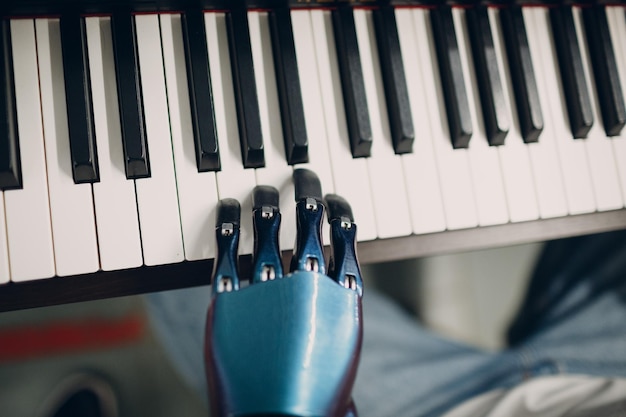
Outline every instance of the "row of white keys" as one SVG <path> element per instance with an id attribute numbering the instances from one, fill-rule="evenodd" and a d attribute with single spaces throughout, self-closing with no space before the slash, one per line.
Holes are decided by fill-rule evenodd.
<path id="1" fill-rule="evenodd" d="M 39 80 L 42 110 L 49 197 L 56 271 L 56 275 L 63 276 L 95 272 L 100 268 L 99 262 L 93 203 L 92 188 L 90 184 L 75 184 L 72 177 L 69 138 L 65 97 L 64 80 L 59 19 L 38 19 L 35 21 L 39 70 Z"/>
<path id="2" fill-rule="evenodd" d="M 598 95 L 595 87 L 594 76 L 588 51 L 588 44 L 585 39 L 582 18 L 582 10 L 576 5 L 573 9 L 574 21 L 581 52 L 581 57 L 588 89 L 592 86 L 589 96 L 594 118 L 594 122 L 585 142 L 597 207 L 598 211 L 612 210 L 623 207 L 624 203 L 622 198 L 619 179 L 612 148 L 611 141 L 607 139 L 603 126 L 603 120 L 600 112 Z"/>
<path id="3" fill-rule="evenodd" d="M 321 10 L 313 10 L 311 15 L 318 69 L 320 94 L 322 98 L 329 148 L 330 159 L 334 177 L 335 192 L 350 201 L 354 216 L 359 226 L 359 241 L 370 240 L 377 238 L 376 218 L 374 213 L 373 202 L 366 161 L 362 158 L 352 158 L 349 146 L 349 142 L 343 102 L 331 15 L 329 11 Z"/>
<path id="4" fill-rule="evenodd" d="M 8 251 L 8 246 L 6 230 L 6 223 L 4 197 L 4 192 L 0 190 L 0 284 L 10 282 L 10 273 Z"/>
<path id="5" fill-rule="evenodd" d="M 406 77 L 407 89 L 411 107 L 415 136 L 412 153 L 402 155 L 402 162 L 407 188 L 407 194 L 414 234 L 419 234 L 436 232 L 445 230 L 446 224 L 439 180 L 431 136 L 428 104 L 425 99 L 418 52 L 415 46 L 417 42 L 414 26 L 413 13 L 410 9 L 402 8 L 397 8 L 395 12 L 402 58 Z"/>
<path id="6" fill-rule="evenodd" d="M 544 140 L 545 136 L 551 133 L 556 141 L 569 212 L 571 214 L 578 214 L 596 211 L 596 205 L 584 140 L 574 140 L 569 126 L 567 111 L 565 104 L 558 69 L 558 61 L 550 27 L 549 11 L 545 8 L 524 7 L 523 12 L 532 59 L 537 79 L 542 111 L 545 116 L 544 131 L 539 140 Z"/>
<path id="7" fill-rule="evenodd" d="M 318 175 L 324 194 L 334 193 L 333 173 L 329 155 L 329 147 L 326 132 L 323 106 L 320 94 L 316 55 L 311 51 L 315 51 L 315 46 L 312 29 L 311 16 L 309 10 L 292 10 L 291 14 L 295 48 L 297 61 L 308 142 L 308 148 L 309 162 L 305 164 L 299 164 L 295 167 L 310 169 Z M 323 232 L 323 242 L 329 242 L 329 227 L 324 223 Z"/>
<path id="8" fill-rule="evenodd" d="M 505 223 L 509 221 L 508 211 L 498 152 L 498 148 L 489 146 L 487 139 L 481 113 L 481 106 L 469 41 L 465 16 L 465 10 L 453 7 L 452 12 L 468 99 L 470 112 L 473 128 L 473 133 L 467 152 L 469 159 L 478 214 L 478 221 L 480 226 L 492 225 Z"/>
<path id="9" fill-rule="evenodd" d="M 433 36 L 428 10 L 419 8 L 413 10 L 416 43 L 423 80 L 423 90 L 422 94 L 426 99 L 429 117 L 431 121 L 430 128 L 430 135 L 435 153 L 440 182 L 447 229 L 457 229 L 474 227 L 478 225 L 478 214 L 475 200 L 468 155 L 466 149 L 453 149 L 450 140 L 441 84 Z"/>
<path id="10" fill-rule="evenodd" d="M 160 16 L 161 32 L 170 123 L 172 136 L 172 145 L 174 156 L 178 196 L 185 256 L 186 260 L 212 259 L 215 255 L 215 240 L 214 236 L 216 208 L 218 200 L 215 172 L 198 172 L 196 165 L 193 133 L 183 41 L 181 16 L 177 14 L 164 14 Z"/>
<path id="11" fill-rule="evenodd" d="M 135 16 L 139 64 L 144 108 L 147 140 L 150 163 L 151 177 L 136 180 L 136 187 L 142 244 L 145 265 L 154 265 L 178 262 L 184 260 L 184 254 L 172 150 L 164 74 L 163 57 L 160 39 L 159 18 L 157 14 Z"/>
<path id="12" fill-rule="evenodd" d="M 626 9 L 622 6 L 606 6 L 607 16 L 610 31 L 623 93 L 626 94 Z M 620 136 L 611 138 L 611 142 L 620 179 L 622 194 L 626 204 L 626 129 L 622 129 Z"/>
<path id="13" fill-rule="evenodd" d="M 13 58 L 18 130 L 22 171 L 23 189 L 5 191 L 4 196 L 10 266 L 12 281 L 22 281 L 55 276 L 55 270 L 46 167 L 39 85 L 34 21 L 30 19 L 11 20 L 11 30 L 12 50 L 21 52 L 14 54 Z"/>
<path id="14" fill-rule="evenodd" d="M 525 144 L 522 138 L 515 110 L 516 106 L 512 83 L 498 9 L 490 7 L 488 10 L 498 65 L 500 72 L 508 115 L 511 121 L 505 145 L 499 149 L 509 202 L 511 221 L 529 220 L 536 217 L 547 218 L 563 216 L 567 215 L 567 207 L 556 145 L 551 123 L 544 123 L 544 130 L 538 142 Z M 534 71 L 537 82 L 543 82 L 543 76 L 540 71 Z M 544 109 L 547 105 L 544 100 L 541 104 Z"/>
<path id="15" fill-rule="evenodd" d="M 244 169 L 241 157 L 238 128 L 232 78 L 225 13 L 205 13 L 207 45 L 213 93 L 217 135 L 220 140 L 221 171 L 216 173 L 218 194 L 220 198 L 234 198 L 240 202 L 242 213 L 251 213 L 251 190 L 255 187 L 256 183 L 254 170 Z M 252 216 L 241 215 L 240 254 L 251 254 L 253 249 Z"/>
<path id="16" fill-rule="evenodd" d="M 362 69 L 372 132 L 372 140 L 371 157 L 366 158 L 367 167 L 373 199 L 378 238 L 388 238 L 412 234 L 412 227 L 407 198 L 407 188 L 405 182 L 401 156 L 395 154 L 392 145 L 390 130 L 387 119 L 387 111 L 377 49 L 375 29 L 371 10 L 355 9 L 354 14 L 355 26 Z"/>
<path id="17" fill-rule="evenodd" d="M 135 188 L 135 182 L 127 180 L 125 173 L 114 63 L 110 19 L 106 17 L 86 17 L 85 22 L 87 37 L 89 63 L 95 131 L 100 177 L 100 182 L 93 184 L 93 189 L 101 267 L 105 271 L 122 269 L 141 266 L 143 262 Z"/>
<path id="18" fill-rule="evenodd" d="M 257 185 L 271 185 L 278 189 L 280 194 L 279 206 L 282 218 L 279 239 L 280 249 L 292 249 L 296 239 L 296 226 L 294 188 L 292 178 L 293 168 L 287 164 L 284 148 L 284 143 L 273 56 L 268 12 L 248 12 L 249 31 L 257 91 L 264 146 L 265 167 L 255 169 L 255 173 Z M 249 212 L 243 215 L 250 216 Z"/>

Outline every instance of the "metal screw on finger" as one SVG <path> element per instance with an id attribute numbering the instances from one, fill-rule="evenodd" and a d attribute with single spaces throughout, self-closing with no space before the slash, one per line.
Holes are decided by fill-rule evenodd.
<path id="1" fill-rule="evenodd" d="M 313 211 L 317 211 L 317 201 L 313 198 L 306 198 L 305 207 L 308 210 Z"/>
<path id="2" fill-rule="evenodd" d="M 228 277 L 223 277 L 217 284 L 217 292 L 220 293 L 227 292 L 231 292 L 233 289 L 232 279 Z"/>
<path id="3" fill-rule="evenodd" d="M 233 235 L 234 227 L 232 223 L 226 223 L 221 225 L 221 232 L 222 236 L 231 236 Z"/>
<path id="4" fill-rule="evenodd" d="M 274 267 L 270 265 L 264 265 L 261 272 L 260 276 L 260 280 L 264 282 L 270 280 L 270 281 L 275 279 L 276 277 L 276 272 Z"/>

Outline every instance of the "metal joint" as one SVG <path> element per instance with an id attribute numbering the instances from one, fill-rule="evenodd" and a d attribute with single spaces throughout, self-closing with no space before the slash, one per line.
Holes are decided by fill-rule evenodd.
<path id="1" fill-rule="evenodd" d="M 305 266 L 305 270 L 307 271 L 314 272 L 318 272 L 319 270 L 319 262 L 317 258 L 311 257 L 307 257 Z"/>
<path id="2" fill-rule="evenodd" d="M 317 202 L 314 198 L 308 197 L 305 202 L 305 207 L 307 210 L 314 211 L 318 211 Z"/>
<path id="3" fill-rule="evenodd" d="M 355 290 L 357 290 L 357 285 L 356 278 L 354 275 L 350 274 L 346 274 L 344 282 L 344 287 L 348 289 Z"/>
<path id="4" fill-rule="evenodd" d="M 265 219 L 270 219 L 274 217 L 274 211 L 271 207 L 267 206 L 263 206 L 261 209 L 261 217 Z"/>
<path id="5" fill-rule="evenodd" d="M 262 268 L 260 275 L 260 280 L 264 282 L 264 281 L 273 280 L 276 278 L 276 274 L 275 269 L 272 265 L 264 265 Z"/>
<path id="6" fill-rule="evenodd" d="M 220 293 L 225 292 L 229 292 L 233 291 L 233 283 L 231 278 L 229 277 L 223 277 L 218 281 L 217 286 L 217 292 Z"/>
<path id="7" fill-rule="evenodd" d="M 231 223 L 223 223 L 221 227 L 221 232 L 222 236 L 232 236 L 234 232 L 234 225 Z"/>

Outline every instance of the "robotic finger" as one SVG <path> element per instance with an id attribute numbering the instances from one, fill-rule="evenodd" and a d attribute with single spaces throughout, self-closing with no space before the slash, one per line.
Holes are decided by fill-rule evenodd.
<path id="1" fill-rule="evenodd" d="M 240 214 L 239 204 L 234 200 L 222 200 L 218 207 L 216 234 L 218 249 L 214 270 L 212 298 L 207 316 L 205 344 L 205 362 L 212 414 L 218 416 L 259 416 L 263 415 L 310 416 L 356 416 L 351 394 L 359 359 L 362 339 L 361 299 L 363 287 L 355 249 L 356 229 L 348 203 L 339 196 L 326 196 L 332 239 L 330 267 L 327 272 L 321 236 L 325 207 L 319 180 L 311 171 L 295 170 L 294 176 L 297 228 L 297 236 L 289 273 L 284 275 L 278 241 L 281 216 L 279 209 L 277 189 L 267 186 L 257 187 L 253 194 L 254 247 L 252 275 L 249 286 L 241 285 L 237 269 L 237 249 Z"/>

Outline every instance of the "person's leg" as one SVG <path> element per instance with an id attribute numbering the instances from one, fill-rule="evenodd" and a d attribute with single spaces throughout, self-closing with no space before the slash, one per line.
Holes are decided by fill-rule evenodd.
<path id="1" fill-rule="evenodd" d="M 626 376 L 626 230 L 604 234 L 579 237 L 550 242 L 547 246 L 533 275 L 526 299 L 508 334 L 512 349 L 525 361 L 529 375 L 540 373 L 579 373 L 604 376 Z"/>
<path id="2" fill-rule="evenodd" d="M 354 391 L 356 404 L 361 416 L 399 417 L 406 416 L 438 416 L 463 401 L 496 387 L 514 384 L 522 380 L 522 363 L 518 357 L 509 353 L 491 353 L 449 340 L 427 329 L 395 303 L 374 291 L 366 291 L 364 298 L 364 339 L 361 362 Z"/>
<path id="3" fill-rule="evenodd" d="M 604 376 L 626 376 L 626 231 L 567 239 L 548 243 L 536 268 L 524 304 L 509 333 L 511 348 L 497 354 L 489 354 L 454 343 L 429 332 L 395 306 L 374 293 L 364 309 L 369 312 L 366 323 L 362 365 L 356 385 L 357 404 L 363 404 L 366 415 L 422 416 L 439 415 L 456 404 L 492 389 L 511 387 L 531 377 L 564 372 Z"/>

